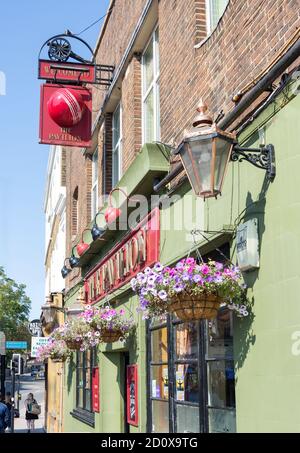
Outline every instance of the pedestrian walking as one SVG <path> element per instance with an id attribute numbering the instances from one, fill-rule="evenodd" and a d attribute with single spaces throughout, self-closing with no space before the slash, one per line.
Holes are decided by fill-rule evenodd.
<path id="1" fill-rule="evenodd" d="M 9 411 L 9 422 L 6 430 L 7 432 L 11 432 L 11 421 L 13 406 L 12 407 L 11 393 L 9 392 L 7 392 L 5 396 L 5 402 L 4 402 L 7 407 Z"/>
<path id="2" fill-rule="evenodd" d="M 32 432 L 35 428 L 34 424 L 36 419 L 38 419 L 38 415 L 40 412 L 40 406 L 36 403 L 38 402 L 34 399 L 34 395 L 31 393 L 29 393 L 26 400 L 24 401 L 26 411 L 25 418 L 27 422 L 28 433 Z"/>
<path id="3" fill-rule="evenodd" d="M 9 427 L 10 421 L 10 415 L 9 410 L 5 404 L 4 403 L 4 399 L 2 395 L 0 397 L 0 433 L 4 433 L 8 425 Z"/>

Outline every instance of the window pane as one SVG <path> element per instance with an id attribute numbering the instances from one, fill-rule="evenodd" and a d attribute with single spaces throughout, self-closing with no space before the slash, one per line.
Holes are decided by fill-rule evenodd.
<path id="1" fill-rule="evenodd" d="M 198 372 L 197 365 L 187 364 L 181 364 L 176 366 L 176 400 L 180 401 L 199 402 L 199 391 Z"/>
<path id="2" fill-rule="evenodd" d="M 92 159 L 92 183 L 94 184 L 98 179 L 98 148 L 94 153 Z"/>
<path id="3" fill-rule="evenodd" d="M 120 161 L 119 163 L 120 156 L 119 149 L 120 151 L 120 146 L 118 146 L 114 149 L 112 159 L 112 183 L 113 187 L 117 184 L 120 178 L 119 169 Z"/>
<path id="4" fill-rule="evenodd" d="M 158 80 L 156 87 L 156 136 L 156 140 L 160 140 L 160 85 Z"/>
<path id="5" fill-rule="evenodd" d="M 163 315 L 159 317 L 155 317 L 150 320 L 150 327 L 152 328 L 159 325 L 163 324 L 167 322 L 167 315 Z"/>
<path id="6" fill-rule="evenodd" d="M 93 218 L 96 214 L 98 209 L 98 186 L 97 184 L 93 187 L 92 192 L 92 216 Z"/>
<path id="7" fill-rule="evenodd" d="M 223 433 L 225 432 L 230 433 L 236 433 L 236 415 L 234 410 L 211 409 L 211 407 L 208 411 L 209 421 L 209 433 Z"/>
<path id="8" fill-rule="evenodd" d="M 207 354 L 209 358 L 217 357 L 216 358 L 222 357 L 233 358 L 233 325 L 232 314 L 227 307 L 221 307 L 218 313 L 217 318 L 208 322 Z"/>
<path id="9" fill-rule="evenodd" d="M 151 332 L 151 340 L 152 362 L 167 362 L 168 360 L 168 350 L 167 333 L 167 329 L 166 327 L 161 329 L 155 330 Z"/>
<path id="10" fill-rule="evenodd" d="M 152 401 L 152 432 L 155 433 L 168 433 L 169 431 L 169 413 L 168 404 L 167 402 L 159 401 Z"/>
<path id="11" fill-rule="evenodd" d="M 176 408 L 177 412 L 177 433 L 200 433 L 199 406 L 195 407 L 182 405 L 177 404 Z"/>
<path id="12" fill-rule="evenodd" d="M 156 76 L 159 72 L 159 32 L 158 27 L 155 32 L 155 70 Z"/>
<path id="13" fill-rule="evenodd" d="M 176 353 L 177 359 L 189 359 L 197 357 L 198 337 L 197 327 L 197 323 L 191 323 L 187 324 L 185 323 L 176 326 Z"/>
<path id="14" fill-rule="evenodd" d="M 120 136 L 120 104 L 116 109 L 113 115 L 113 147 L 114 149 L 119 140 Z"/>
<path id="15" fill-rule="evenodd" d="M 152 142 L 154 139 L 154 107 L 153 88 L 148 95 L 145 101 L 144 106 L 144 122 L 145 138 L 145 142 Z"/>
<path id="16" fill-rule="evenodd" d="M 77 369 L 77 407 L 83 408 L 83 384 L 84 386 L 83 379 L 83 370 L 81 369 Z"/>
<path id="17" fill-rule="evenodd" d="M 91 405 L 91 393 L 90 389 L 87 389 L 85 392 L 85 409 L 89 411 L 91 411 L 92 410 Z"/>
<path id="18" fill-rule="evenodd" d="M 168 388 L 169 381 L 168 383 L 168 366 L 166 365 L 155 365 L 151 366 L 151 395 L 153 398 L 157 398 L 168 399 L 169 395 Z"/>
<path id="19" fill-rule="evenodd" d="M 154 76 L 153 69 L 153 37 L 150 41 L 148 46 L 143 56 L 144 76 L 144 95 L 150 86 L 153 80 L 153 74 Z"/>
<path id="20" fill-rule="evenodd" d="M 235 386 L 234 369 L 234 365 L 233 361 L 227 361 L 218 361 L 208 362 L 208 405 L 222 408 L 231 407 L 235 407 Z"/>
<path id="21" fill-rule="evenodd" d="M 209 4 L 210 10 L 209 14 L 210 16 L 210 31 L 212 31 L 217 25 L 219 20 L 222 16 L 228 3 L 228 0 L 209 0 Z"/>

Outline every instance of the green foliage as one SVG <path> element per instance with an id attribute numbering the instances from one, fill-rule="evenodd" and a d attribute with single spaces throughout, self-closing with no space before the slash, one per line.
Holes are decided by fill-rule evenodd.
<path id="1" fill-rule="evenodd" d="M 31 304 L 31 300 L 26 294 L 25 290 L 26 286 L 23 284 L 19 284 L 5 274 L 3 267 L 0 267 L 0 331 L 4 332 L 6 336 L 6 340 L 27 341 L 29 347 L 30 345 L 31 336 L 27 328 Z"/>

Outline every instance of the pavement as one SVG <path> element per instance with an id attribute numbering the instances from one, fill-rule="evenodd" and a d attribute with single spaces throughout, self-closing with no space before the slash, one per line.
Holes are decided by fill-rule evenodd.
<path id="1" fill-rule="evenodd" d="M 35 420 L 35 429 L 32 433 L 44 433 L 44 420 L 45 404 L 44 400 L 45 392 L 45 379 L 37 379 L 33 378 L 30 374 L 25 374 L 20 377 L 20 389 L 21 399 L 19 402 L 20 418 L 14 418 L 14 433 L 27 433 L 27 426 L 25 418 L 25 412 L 26 412 L 24 403 L 27 397 L 27 393 L 33 393 L 34 397 L 41 406 L 41 413 L 39 416 L 38 420 Z M 11 381 L 7 380 L 5 384 L 6 392 L 11 390 Z M 17 388 L 18 390 L 17 377 L 16 379 L 16 397 L 17 395 Z M 17 400 L 16 402 L 16 408 L 17 406 Z"/>

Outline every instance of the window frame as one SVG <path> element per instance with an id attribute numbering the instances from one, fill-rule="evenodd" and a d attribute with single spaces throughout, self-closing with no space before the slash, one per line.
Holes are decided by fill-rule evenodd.
<path id="1" fill-rule="evenodd" d="M 146 144 L 146 118 L 145 109 L 146 101 L 151 92 L 153 92 L 153 134 L 154 136 L 152 141 L 160 141 L 160 72 L 160 67 L 159 60 L 160 62 L 159 45 L 159 28 L 158 24 L 156 24 L 146 45 L 142 54 L 141 62 L 142 68 L 142 81 L 141 85 L 142 95 L 142 144 Z M 153 77 L 151 82 L 148 88 L 144 92 L 145 78 L 146 74 L 145 69 L 145 55 L 148 48 L 151 43 L 152 40 L 153 52 L 153 58 L 152 62 L 153 68 Z M 158 34 L 158 40 L 157 37 L 157 32 Z"/>
<path id="2" fill-rule="evenodd" d="M 98 211 L 99 207 L 98 192 L 98 162 L 99 156 L 98 151 L 98 147 L 96 147 L 94 152 L 92 156 L 92 174 L 91 195 L 91 218 L 93 219 L 96 215 Z M 95 156 L 97 156 L 97 158 L 95 161 Z M 97 167 L 95 171 L 95 166 Z"/>
<path id="3" fill-rule="evenodd" d="M 122 104 L 123 103 L 119 102 L 112 115 L 112 187 L 115 187 L 121 178 L 122 174 L 122 118 Z M 114 135 L 116 113 L 119 109 L 119 136 L 117 141 L 115 144 L 115 133 Z M 115 153 L 118 153 L 118 167 L 117 172 L 114 165 L 114 157 Z"/>
<path id="4" fill-rule="evenodd" d="M 216 0 L 206 0 L 205 3 L 206 18 L 206 22 L 207 36 L 210 36 L 214 31 L 217 28 L 219 20 L 220 20 L 223 15 L 224 14 L 229 2 L 229 0 L 225 0 L 227 1 L 227 4 L 226 4 L 223 12 L 219 18 L 218 19 L 217 23 L 214 25 L 212 23 L 212 2 Z"/>
<path id="5" fill-rule="evenodd" d="M 93 370 L 96 366 L 96 362 L 97 358 L 95 349 L 90 349 L 90 367 L 85 366 L 86 360 L 86 355 L 87 351 L 83 352 L 76 352 L 76 361 L 75 384 L 75 407 L 70 414 L 75 418 L 82 422 L 87 424 L 93 427 L 95 426 L 95 412 L 93 411 L 92 400 L 92 382 Z M 90 372 L 89 373 L 90 385 L 90 410 L 86 408 L 86 372 L 89 368 Z M 81 388 L 83 389 L 83 401 L 82 408 L 79 404 L 79 392 Z M 79 373 L 82 369 L 83 376 L 83 380 L 82 387 L 79 384 Z M 82 355 L 82 366 L 79 366 L 79 359 L 81 353 Z"/>

